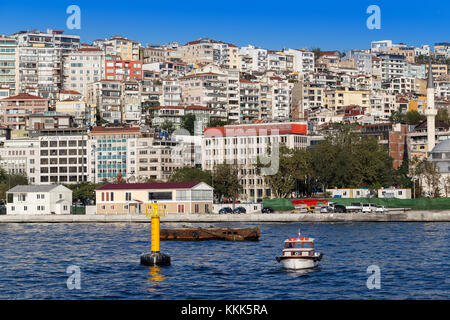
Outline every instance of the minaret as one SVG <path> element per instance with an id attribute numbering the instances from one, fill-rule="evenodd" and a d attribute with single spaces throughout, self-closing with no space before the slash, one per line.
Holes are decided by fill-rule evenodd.
<path id="1" fill-rule="evenodd" d="M 435 118 L 437 114 L 434 103 L 434 91 L 433 78 L 431 60 L 431 55 L 430 57 L 428 70 L 427 91 L 427 105 L 426 109 L 425 114 L 427 118 L 427 136 L 428 154 L 431 152 L 435 145 Z"/>

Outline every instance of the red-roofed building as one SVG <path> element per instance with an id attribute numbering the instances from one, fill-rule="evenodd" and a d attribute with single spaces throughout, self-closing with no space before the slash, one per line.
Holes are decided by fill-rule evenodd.
<path id="1" fill-rule="evenodd" d="M 48 111 L 49 107 L 49 100 L 38 96 L 34 96 L 27 93 L 22 93 L 15 96 L 11 96 L 0 100 L 0 108 L 2 116 L 0 119 L 0 124 L 7 126 L 13 129 L 25 129 L 25 118 L 30 114 L 43 112 Z"/>
<path id="2" fill-rule="evenodd" d="M 213 208 L 213 188 L 204 182 L 170 182 L 168 183 L 140 183 L 106 184 L 96 189 L 96 196 L 97 214 L 145 214 L 145 205 L 156 203 L 165 207 L 165 213 L 172 214 L 185 214 L 194 213 L 198 214 L 211 213 Z"/>
<path id="3" fill-rule="evenodd" d="M 228 163 L 233 165 L 239 169 L 239 175 L 244 191 L 240 199 L 247 201 L 261 201 L 264 196 L 271 196 L 271 189 L 265 184 L 263 176 L 256 174 L 254 166 L 257 157 L 261 157 L 266 156 L 271 164 L 273 169 L 276 170 L 276 155 L 272 151 L 281 144 L 293 149 L 305 149 L 309 144 L 309 140 L 307 134 L 307 122 L 287 122 L 285 123 L 258 123 L 238 125 L 229 125 L 222 127 L 214 127 L 205 129 L 202 141 L 202 166 L 203 170 L 213 170 L 217 164 Z M 268 147 L 272 148 L 270 153 L 267 151 Z"/>

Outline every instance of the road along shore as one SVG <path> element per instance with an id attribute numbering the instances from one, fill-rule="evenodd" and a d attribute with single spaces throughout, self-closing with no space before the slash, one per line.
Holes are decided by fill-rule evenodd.
<path id="1" fill-rule="evenodd" d="M 161 223 L 168 222 L 203 223 L 216 222 L 450 222 L 450 210 L 442 211 L 436 211 L 413 210 L 409 211 L 403 211 L 383 213 L 329 213 L 325 214 L 319 213 L 289 213 L 259 214 L 169 214 L 161 218 Z M 0 215 L 0 223 L 150 223 L 150 219 L 144 215 L 72 215 Z"/>

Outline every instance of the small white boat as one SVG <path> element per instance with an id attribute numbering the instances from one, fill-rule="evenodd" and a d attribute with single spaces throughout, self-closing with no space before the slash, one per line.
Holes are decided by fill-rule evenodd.
<path id="1" fill-rule="evenodd" d="M 290 238 L 284 241 L 284 248 L 282 254 L 282 256 L 276 257 L 277 261 L 282 263 L 284 268 L 293 270 L 310 269 L 316 267 L 321 259 L 323 254 L 315 252 L 314 245 L 314 238 L 301 237 L 299 232 L 298 238 Z"/>

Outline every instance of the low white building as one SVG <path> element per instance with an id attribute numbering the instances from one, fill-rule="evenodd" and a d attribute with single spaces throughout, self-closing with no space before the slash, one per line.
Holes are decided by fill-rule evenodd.
<path id="1" fill-rule="evenodd" d="M 407 199 L 411 199 L 411 189 L 399 188 L 383 188 L 377 190 L 378 194 L 378 198 L 390 198 Z"/>
<path id="2" fill-rule="evenodd" d="M 365 198 L 370 196 L 370 190 L 366 188 L 354 188 L 356 189 L 348 188 L 340 189 L 334 188 L 336 189 L 326 189 L 326 193 L 327 192 L 331 193 L 331 197 L 334 198 Z"/>
<path id="3" fill-rule="evenodd" d="M 28 214 L 32 215 L 39 214 L 70 214 L 70 210 L 72 202 L 72 191 L 63 185 L 18 185 L 7 191 L 6 195 L 7 199 L 7 214 Z"/>

